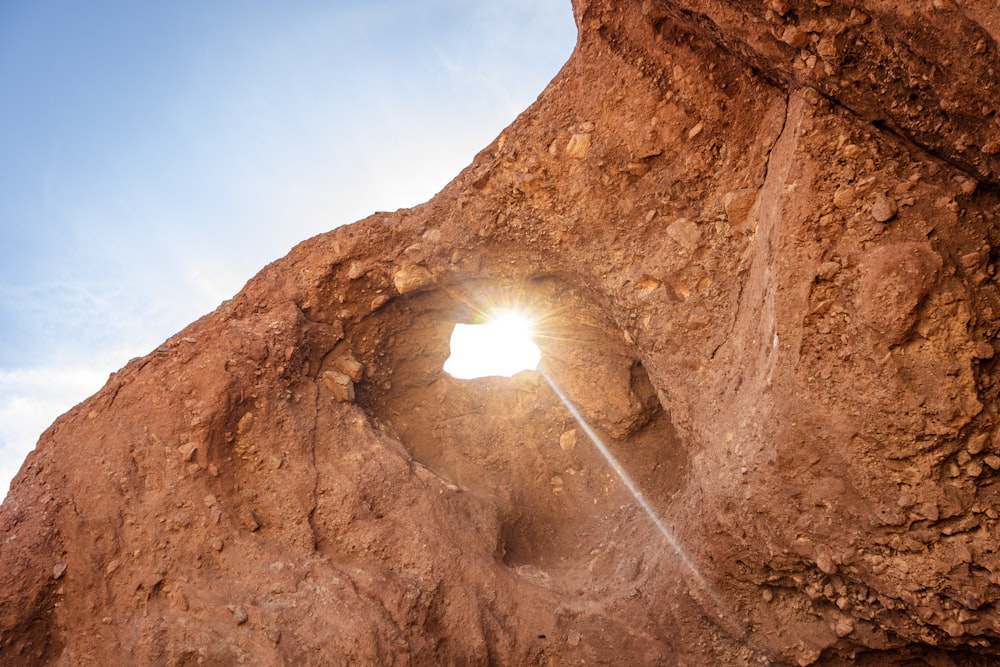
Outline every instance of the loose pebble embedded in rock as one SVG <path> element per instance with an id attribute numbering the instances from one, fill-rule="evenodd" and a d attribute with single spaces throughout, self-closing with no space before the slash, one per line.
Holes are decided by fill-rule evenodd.
<path id="1" fill-rule="evenodd" d="M 980 453 L 985 449 L 989 434 L 985 433 L 980 433 L 970 438 L 966 447 L 967 451 L 970 455 L 975 455 Z"/>
<path id="2" fill-rule="evenodd" d="M 237 625 L 244 625 L 248 620 L 248 612 L 244 606 L 231 604 L 226 606 L 232 614 Z"/>
<path id="3" fill-rule="evenodd" d="M 851 634 L 855 628 L 853 621 L 849 617 L 841 616 L 837 621 L 835 627 L 835 632 L 837 636 L 842 638 Z"/>
<path id="4" fill-rule="evenodd" d="M 897 206 L 896 201 L 886 195 L 882 194 L 877 196 L 871 208 L 871 214 L 877 222 L 885 223 L 891 220 L 897 213 Z"/>
<path id="5" fill-rule="evenodd" d="M 364 365 L 352 356 L 341 356 L 333 362 L 334 369 L 347 376 L 354 382 L 358 382 L 362 379 L 364 370 Z"/>
<path id="6" fill-rule="evenodd" d="M 423 266 L 415 265 L 406 265 L 397 269 L 393 276 L 393 283 L 398 292 L 403 295 L 418 291 L 430 285 L 432 281 L 432 276 L 429 270 Z"/>
<path id="7" fill-rule="evenodd" d="M 686 218 L 680 218 L 669 225 L 666 231 L 667 235 L 678 243 L 686 250 L 690 252 L 697 248 L 701 239 L 701 233 L 698 224 Z"/>
<path id="8" fill-rule="evenodd" d="M 753 206 L 756 201 L 758 190 L 751 188 L 730 191 L 725 195 L 724 204 L 727 219 L 730 224 L 734 226 L 742 225 L 746 221 Z"/>
<path id="9" fill-rule="evenodd" d="M 985 360 L 992 359 L 995 353 L 994 347 L 990 343 L 983 341 L 976 345 L 974 354 L 975 358 Z"/>
<path id="10" fill-rule="evenodd" d="M 368 271 L 367 266 L 357 261 L 355 261 L 350 264 L 348 271 L 348 278 L 351 280 L 356 280 L 366 275 Z"/>
<path id="11" fill-rule="evenodd" d="M 348 375 L 336 370 L 331 370 L 323 373 L 321 377 L 324 384 L 330 391 L 338 402 L 346 402 L 353 401 L 355 397 L 354 381 Z"/>
<path id="12" fill-rule="evenodd" d="M 578 133 L 572 135 L 565 149 L 565 155 L 570 158 L 575 159 L 583 159 L 589 152 L 591 144 L 591 133 Z"/>
<path id="13" fill-rule="evenodd" d="M 246 508 L 240 512 L 239 517 L 241 523 L 251 532 L 255 532 L 261 528 L 261 522 L 260 518 L 254 510 L 249 508 Z"/>
<path id="14" fill-rule="evenodd" d="M 249 432 L 252 429 L 254 421 L 254 413 L 248 410 L 240 419 L 237 425 L 237 434 L 242 435 Z"/>
<path id="15" fill-rule="evenodd" d="M 834 192 L 833 199 L 834 206 L 840 209 L 845 209 L 851 206 L 854 202 L 854 190 L 851 186 L 845 185 L 840 187 Z"/>
<path id="16" fill-rule="evenodd" d="M 575 429 L 570 429 L 561 434 L 559 439 L 559 443 L 562 450 L 568 452 L 573 451 L 577 443 L 577 430 Z"/>
<path id="17" fill-rule="evenodd" d="M 816 561 L 817 567 L 825 574 L 832 575 L 836 573 L 837 567 L 832 558 L 829 548 L 823 546 L 817 547 Z"/>
<path id="18" fill-rule="evenodd" d="M 790 25 L 785 27 L 780 39 L 784 43 L 797 49 L 801 49 L 809 43 L 809 34 L 805 31 L 793 25 Z"/>
<path id="19" fill-rule="evenodd" d="M 181 455 L 183 461 L 188 462 L 192 461 L 198 448 L 197 443 L 188 442 L 182 445 L 177 449 Z"/>

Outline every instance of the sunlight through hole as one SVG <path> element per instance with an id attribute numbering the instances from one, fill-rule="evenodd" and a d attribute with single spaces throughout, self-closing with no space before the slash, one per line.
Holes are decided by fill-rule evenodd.
<path id="1" fill-rule="evenodd" d="M 493 376 L 510 377 L 524 370 L 536 370 L 542 354 L 532 339 L 532 324 L 529 318 L 513 310 L 493 311 L 483 324 L 456 324 L 450 342 L 451 355 L 444 364 L 444 371 L 456 379 L 471 379 Z"/>

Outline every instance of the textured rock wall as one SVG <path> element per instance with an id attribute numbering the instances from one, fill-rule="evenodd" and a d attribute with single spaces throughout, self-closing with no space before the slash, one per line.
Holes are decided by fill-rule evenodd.
<path id="1" fill-rule="evenodd" d="M 998 154 L 997 86 L 999 11 L 988 2 L 649 0 L 639 3 L 579 0 L 573 8 L 582 33 L 574 56 L 538 100 L 437 197 L 417 209 L 378 214 L 303 243 L 255 277 L 235 298 L 119 371 L 100 392 L 63 416 L 43 435 L 0 510 L 0 664 L 828 664 L 990 664 L 1000 652 L 998 502 L 1000 447 L 996 401 Z M 541 374 L 461 382 L 442 373 L 451 327 L 486 305 L 525 303 L 538 315 L 544 370 L 621 461 L 675 541 L 665 538 L 637 505 Z"/>

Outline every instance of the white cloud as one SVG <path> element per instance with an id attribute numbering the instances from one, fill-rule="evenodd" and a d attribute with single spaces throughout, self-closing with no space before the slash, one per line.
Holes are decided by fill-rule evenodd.
<path id="1" fill-rule="evenodd" d="M 34 447 L 40 435 L 56 418 L 99 389 L 108 378 L 107 364 L 98 362 L 91 365 L 59 368 L 53 367 L 11 371 L 0 370 L 0 495 L 6 496 L 10 482 L 17 472 L 26 456 Z"/>

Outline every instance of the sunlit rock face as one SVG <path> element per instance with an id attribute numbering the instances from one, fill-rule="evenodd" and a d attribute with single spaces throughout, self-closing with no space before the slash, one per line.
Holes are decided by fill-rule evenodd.
<path id="1" fill-rule="evenodd" d="M 994 664 L 1000 651 L 996 388 L 998 159 L 998 9 L 986 2 L 580 1 L 573 7 L 581 33 L 575 54 L 538 100 L 429 204 L 376 216 L 305 242 L 259 274 L 232 300 L 113 375 L 104 389 L 54 423 L 22 470 L 0 512 L 0 664 L 720 664 Z M 471 322 L 484 303 L 526 303 L 538 317 L 539 370 L 504 378 L 456 379 L 443 370 L 454 325 Z M 620 462 L 676 542 L 666 540 L 592 443 L 589 428 Z"/>

